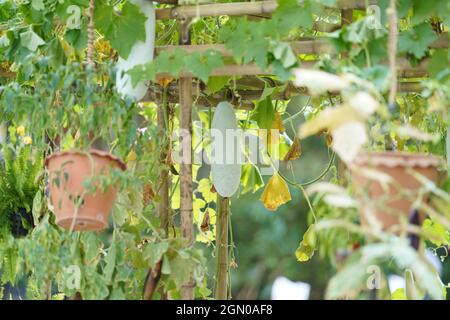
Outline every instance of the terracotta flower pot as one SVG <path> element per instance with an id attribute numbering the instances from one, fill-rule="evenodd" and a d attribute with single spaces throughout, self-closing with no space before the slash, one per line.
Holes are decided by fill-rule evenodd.
<path id="1" fill-rule="evenodd" d="M 106 152 L 95 150 L 91 150 L 89 154 L 78 151 L 70 151 L 57 153 L 53 154 L 46 158 L 45 163 L 46 168 L 49 174 L 49 182 L 50 200 L 54 208 L 57 224 L 62 227 L 69 230 L 74 222 L 74 231 L 96 231 L 104 229 L 108 226 L 108 220 L 117 192 L 117 188 L 111 186 L 104 192 L 97 190 L 94 194 L 90 193 L 86 193 L 83 184 L 86 178 L 101 175 L 107 175 L 110 169 L 115 167 L 125 171 L 126 165 L 119 159 Z"/>
<path id="2" fill-rule="evenodd" d="M 426 195 L 419 195 L 419 188 L 423 185 L 414 176 L 411 171 L 417 172 L 432 181 L 436 183 L 438 179 L 438 166 L 440 162 L 439 158 L 435 156 L 423 154 L 413 154 L 391 151 L 385 152 L 376 152 L 362 153 L 355 159 L 354 164 L 351 169 L 352 182 L 357 193 L 366 192 L 370 201 L 361 199 L 362 205 L 370 205 L 375 216 L 381 223 L 384 228 L 390 227 L 399 223 L 400 216 L 403 215 L 409 218 L 416 208 L 414 208 L 414 200 L 421 196 L 425 200 Z M 371 169 L 391 177 L 392 181 L 385 189 L 378 180 L 369 178 L 358 169 Z M 419 223 L 423 222 L 423 213 L 419 213 Z M 361 215 L 362 223 L 368 223 L 365 219 L 365 215 Z M 406 196 L 400 190 L 407 191 L 411 196 Z"/>

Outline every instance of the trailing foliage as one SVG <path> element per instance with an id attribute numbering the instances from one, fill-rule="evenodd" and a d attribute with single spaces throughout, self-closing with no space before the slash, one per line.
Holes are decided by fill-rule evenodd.
<path id="1" fill-rule="evenodd" d="M 316 257 L 329 258 L 340 271 L 330 280 L 327 298 L 359 297 L 367 295 L 367 267 L 380 264 L 383 274 L 402 273 L 407 280 L 407 288 L 401 293 L 383 292 L 383 297 L 423 298 L 426 292 L 433 298 L 442 298 L 445 287 L 420 253 L 413 250 L 403 233 L 363 226 L 357 213 L 360 205 L 343 167 L 338 169 L 335 153 L 348 167 L 360 149 L 381 150 L 393 148 L 399 151 L 432 153 L 447 158 L 447 170 L 450 163 L 449 123 L 450 73 L 448 48 L 434 46 L 438 40 L 448 40 L 450 1 L 401 0 L 396 2 L 399 29 L 397 62 L 399 71 L 424 66 L 429 78 L 415 77 L 401 83 L 420 85 L 419 93 L 405 92 L 397 95 L 394 104 L 387 103 L 391 72 L 386 63 L 388 56 L 387 0 L 378 1 L 379 17 L 363 10 L 354 10 L 350 21 L 343 21 L 337 0 L 281 0 L 270 18 L 254 19 L 247 17 L 197 17 L 190 23 L 192 44 L 222 44 L 231 55 L 215 49 L 187 54 L 182 48 L 161 51 L 152 62 L 127 71 L 133 83 L 148 82 L 152 89 L 160 90 L 166 133 L 158 129 L 156 102 L 137 103 L 116 93 L 114 64 L 118 57 L 127 58 L 136 42 L 145 40 L 145 16 L 132 1 L 96 1 L 94 16 L 96 30 L 94 42 L 96 68 L 88 68 L 82 62 L 86 56 L 88 0 L 38 0 L 0 1 L 0 119 L 9 125 L 11 143 L 2 145 L 3 161 L 0 174 L 0 284 L 15 283 L 22 277 L 28 278 L 27 298 L 50 299 L 79 294 L 86 299 L 141 299 L 149 275 L 160 267 L 159 287 L 153 298 L 180 298 L 182 285 L 192 278 L 197 298 L 210 298 L 213 277 L 206 268 L 213 255 L 216 236 L 217 197 L 207 166 L 193 165 L 193 216 L 196 242 L 192 247 L 185 244 L 180 227 L 180 167 L 172 157 L 180 146 L 170 135 L 179 127 L 177 106 L 172 102 L 171 81 L 186 72 L 199 79 L 193 101 L 224 93 L 239 106 L 242 102 L 240 92 L 253 89 L 244 85 L 238 86 L 239 76 L 212 76 L 216 70 L 232 65 L 242 66 L 255 65 L 270 76 L 257 77 L 263 93 L 249 100 L 254 110 L 236 110 L 238 125 L 253 139 L 262 142 L 258 151 L 258 161 L 245 163 L 242 171 L 240 195 L 261 192 L 261 203 L 240 212 L 246 241 L 266 244 L 244 251 L 258 279 L 262 279 L 266 266 L 253 268 L 255 261 L 263 261 L 274 272 L 283 262 L 267 253 L 289 254 L 288 262 L 306 262 Z M 59 150 L 76 149 L 86 150 L 99 146 L 127 161 L 127 173 L 113 172 L 109 177 L 91 177 L 85 181 L 86 189 L 93 192 L 112 185 L 121 186 L 108 231 L 103 234 L 65 232 L 55 225 L 51 206 L 47 205 L 41 173 L 43 156 Z M 419 203 L 430 217 L 417 232 L 423 241 L 438 254 L 449 245 L 449 175 L 441 187 L 425 180 L 421 190 L 430 194 L 430 203 Z M 301 198 L 301 206 L 310 209 L 304 235 L 286 235 L 284 227 L 265 216 L 264 208 L 285 210 L 297 198 Z M 314 138 L 329 151 L 316 178 L 310 172 L 318 160 L 312 159 L 306 173 L 296 174 L 296 164 L 304 159 L 301 143 Z M 15 239 L 9 232 L 9 215 L 23 208 L 36 227 L 22 239 Z M 157 45 L 175 45 L 180 41 L 176 21 L 169 20 L 156 22 Z M 162 204 L 159 193 L 161 172 L 169 170 L 169 228 L 165 228 L 156 208 Z M 298 55 L 289 42 L 317 37 L 326 43 L 326 51 Z M 194 132 L 193 140 L 194 152 L 211 157 L 211 138 Z M 213 109 L 193 108 L 200 128 L 211 128 Z M 230 225 L 229 268 L 239 265 Z M 282 134 L 278 141 L 260 137 L 261 129 L 277 129 Z M 279 160 L 284 162 L 269 179 L 264 179 L 261 171 Z M 255 229 L 255 220 L 270 224 L 265 233 Z M 295 236 L 300 240 L 289 248 L 285 240 Z M 318 31 L 320 26 L 331 26 L 332 32 Z M 245 150 L 246 159 L 252 152 Z"/>

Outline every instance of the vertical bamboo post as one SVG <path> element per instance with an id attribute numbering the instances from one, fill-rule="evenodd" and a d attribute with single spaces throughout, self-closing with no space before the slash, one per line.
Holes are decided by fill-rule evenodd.
<path id="1" fill-rule="evenodd" d="M 93 58 L 94 50 L 95 33 L 94 18 L 95 4 L 95 0 L 89 0 L 88 15 L 87 37 L 87 43 L 86 62 L 89 67 L 94 68 L 95 64 L 94 63 L 94 56 Z"/>
<path id="2" fill-rule="evenodd" d="M 339 178 L 340 182 L 345 184 L 348 182 L 345 175 L 346 169 L 345 163 L 342 161 L 337 156 L 336 162 L 338 178 Z M 344 9 L 342 10 L 341 11 L 341 28 L 352 23 L 353 23 L 353 10 L 351 9 Z M 348 53 L 343 51 L 342 55 L 345 59 L 346 58 L 348 57 Z M 331 96 L 330 99 L 332 99 Z"/>
<path id="3" fill-rule="evenodd" d="M 193 82 L 191 77 L 181 77 L 179 81 L 180 101 L 180 125 L 182 141 L 181 140 L 182 156 L 182 161 L 180 167 L 180 201 L 181 227 L 182 235 L 187 241 L 187 245 L 190 246 L 193 244 L 193 208 L 192 163 L 192 106 L 193 102 L 192 95 L 192 86 Z M 181 17 L 178 19 L 180 30 L 180 44 L 183 45 L 189 44 L 190 40 L 189 29 L 190 21 L 185 18 Z M 191 274 L 190 280 L 182 286 L 181 296 L 183 300 L 194 300 L 194 285 Z"/>
<path id="4" fill-rule="evenodd" d="M 216 224 L 216 257 L 217 261 L 216 282 L 216 289 L 215 296 L 217 300 L 226 300 L 228 297 L 228 246 L 228 232 L 229 210 L 230 202 L 229 198 L 218 196 L 217 197 L 217 216 L 218 218 Z"/>
<path id="5" fill-rule="evenodd" d="M 396 0 L 390 0 L 390 4 L 387 10 L 388 20 L 389 18 L 389 27 L 388 50 L 389 54 L 388 56 L 389 60 L 390 80 L 389 103 L 391 107 L 395 102 L 395 99 L 397 91 L 397 68 L 396 64 L 397 44 L 398 32 L 397 28 L 397 23 Z"/>
<path id="6" fill-rule="evenodd" d="M 158 127 L 161 129 L 160 136 L 163 142 L 161 150 L 160 159 L 161 169 L 159 173 L 159 196 L 160 200 L 157 205 L 157 212 L 160 219 L 161 227 L 164 231 L 166 236 L 168 235 L 169 217 L 169 171 L 167 167 L 167 158 L 170 151 L 170 142 L 167 133 L 168 128 L 167 126 L 166 119 L 168 119 L 168 105 L 166 97 L 163 97 L 163 101 L 158 107 L 157 113 L 157 117 Z"/>
<path id="7" fill-rule="evenodd" d="M 395 109 L 395 100 L 397 92 L 397 66 L 396 57 L 397 53 L 398 31 L 396 4 L 396 0 L 390 0 L 390 4 L 386 11 L 388 18 L 389 33 L 388 36 L 388 54 L 390 77 L 390 85 L 388 105 L 389 109 L 391 110 Z M 388 150 L 394 150 L 396 147 L 394 142 L 389 133 L 386 133 L 384 137 L 385 149 Z"/>

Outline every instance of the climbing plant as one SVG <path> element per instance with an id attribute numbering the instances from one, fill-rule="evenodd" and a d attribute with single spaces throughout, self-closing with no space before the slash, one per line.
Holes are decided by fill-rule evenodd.
<path id="1" fill-rule="evenodd" d="M 248 148 L 241 150 L 245 159 L 236 196 L 258 193 L 262 216 L 293 200 L 290 192 L 296 188 L 308 207 L 308 225 L 291 257 L 301 263 L 310 260 L 316 252 L 341 270 L 329 281 L 326 298 L 361 297 L 371 294 L 365 287 L 368 266 L 379 265 L 386 276 L 393 270 L 406 276 L 409 290 L 392 293 L 383 285 L 380 298 L 445 298 L 446 288 L 411 237 L 445 260 L 450 240 L 448 153 L 450 79 L 448 39 L 450 3 L 444 0 L 360 1 L 357 7 L 346 6 L 344 0 L 269 0 L 271 7 L 256 14 L 201 14 L 202 2 L 189 3 L 192 16 L 185 16 L 184 5 L 155 4 L 155 58 L 149 62 L 132 64 L 124 70 L 117 68 L 117 61 L 139 60 L 135 46 L 147 40 L 147 17 L 141 9 L 142 1 L 34 0 L 0 0 L 0 121 L 9 133 L 1 140 L 2 165 L 0 205 L 0 287 L 27 278 L 26 298 L 55 299 L 71 298 L 102 299 L 232 298 L 230 268 L 238 268 L 229 196 L 221 197 L 211 178 L 211 166 L 202 162 L 186 166 L 175 158 L 185 143 L 177 137 L 178 129 L 192 129 L 191 149 L 194 158 L 209 159 L 214 155 L 214 139 L 204 133 L 213 127 L 216 105 L 224 99 L 231 102 L 237 128 L 259 143 L 257 162 Z M 371 196 L 362 199 L 352 181 L 351 166 L 362 150 L 434 154 L 439 157 L 440 180 L 416 177 L 428 201 L 414 201 L 427 217 L 423 224 L 403 219 L 399 231 L 366 223 L 360 214 Z M 101 233 L 72 232 L 58 227 L 49 193 L 49 175 L 45 171 L 43 160 L 54 152 L 73 149 L 86 151 L 98 147 L 124 160 L 128 170 L 111 172 L 107 177 L 93 177 L 83 182 L 87 190 L 119 188 L 108 229 Z M 328 151 L 324 169 L 310 181 L 295 170 L 295 161 L 302 161 L 302 141 L 317 134 Z M 117 76 L 130 77 L 131 86 L 148 85 L 148 94 L 139 101 L 117 91 Z M 390 182 L 389 177 L 366 169 L 365 175 L 383 184 Z M 344 248 L 349 256 L 342 267 L 335 254 Z M 18 222 L 26 231 L 18 237 L 9 226 Z M 277 130 L 278 137 L 262 135 L 263 130 Z M 215 2 L 218 6 L 238 4 L 234 2 Z M 8 221 L 13 213 L 20 221 Z M 84 63 L 92 57 L 93 65 Z M 210 267 L 216 260 L 216 270 Z"/>

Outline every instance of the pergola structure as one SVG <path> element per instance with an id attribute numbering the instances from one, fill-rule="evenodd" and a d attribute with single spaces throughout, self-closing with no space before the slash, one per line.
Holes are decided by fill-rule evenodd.
<path id="1" fill-rule="evenodd" d="M 189 23 L 193 18 L 229 15 L 230 16 L 246 16 L 252 19 L 265 19 L 277 8 L 277 2 L 273 0 L 254 2 L 212 3 L 193 5 L 182 5 L 173 0 L 162 0 L 158 2 L 175 6 L 156 10 L 156 20 L 176 19 L 179 25 L 180 33 L 185 35 L 189 33 Z M 200 106 L 212 106 L 225 99 L 229 101 L 239 102 L 239 108 L 249 109 L 253 108 L 252 100 L 258 99 L 261 95 L 265 83 L 259 77 L 272 74 L 270 70 L 263 70 L 254 64 L 240 65 L 230 64 L 212 71 L 212 76 L 238 76 L 242 77 L 237 81 L 237 94 L 232 97 L 227 89 L 211 95 L 207 95 L 204 90 L 205 84 L 194 81 L 192 83 L 193 88 L 201 93 L 196 102 Z M 403 92 L 417 92 L 422 89 L 417 79 L 427 76 L 427 59 L 423 60 L 416 66 L 412 67 L 407 59 L 399 59 L 397 63 L 399 80 L 399 90 Z M 341 13 L 341 24 L 333 24 L 326 22 L 317 22 L 313 25 L 315 30 L 321 32 L 331 32 L 339 29 L 342 25 L 351 23 L 353 10 L 365 10 L 366 0 L 338 0 L 338 7 Z M 324 54 L 333 52 L 333 47 L 325 37 L 315 37 L 289 43 L 295 54 L 299 55 Z M 182 49 L 187 53 L 202 52 L 212 49 L 218 51 L 225 57 L 232 56 L 231 52 L 222 44 L 192 45 L 188 43 L 188 37 L 186 37 L 187 42 L 180 41 L 180 46 L 156 46 L 155 51 L 155 56 L 164 51 Z M 306 89 L 296 88 L 288 84 L 284 92 L 278 94 L 277 99 L 289 100 L 295 94 L 301 93 L 307 94 Z M 429 46 L 433 49 L 446 48 L 449 43 L 448 34 L 443 34 Z M 178 85 L 171 84 L 168 95 L 169 102 L 176 102 L 180 99 L 182 90 L 178 90 Z M 153 101 L 162 93 L 161 87 L 157 85 L 152 86 L 144 100 Z M 312 68 L 317 61 L 303 61 L 301 64 L 302 68 Z M 180 74 L 181 79 L 193 77 L 188 70 Z M 159 74 L 156 78 L 171 77 L 167 74 Z M 376 4 L 378 1 L 371 0 L 368 4 Z"/>
<path id="2" fill-rule="evenodd" d="M 198 80 L 187 70 L 181 72 L 179 80 L 170 84 L 167 91 L 167 102 L 180 104 L 180 129 L 192 132 L 192 111 L 195 95 L 195 105 L 199 107 L 215 107 L 218 102 L 225 100 L 231 102 L 237 109 L 252 110 L 254 106 L 253 101 L 260 98 L 265 86 L 264 76 L 270 77 L 272 70 L 263 70 L 255 64 L 240 65 L 228 64 L 212 71 L 212 76 L 237 76 L 236 90 L 223 89 L 211 95 L 207 93 L 205 84 Z M 231 52 L 222 44 L 192 45 L 190 41 L 190 21 L 195 18 L 225 16 L 246 16 L 250 19 L 266 19 L 277 9 L 277 1 L 271 0 L 252 2 L 210 3 L 206 0 L 196 5 L 186 5 L 176 0 L 159 0 L 161 4 L 173 5 L 170 8 L 156 9 L 156 20 L 176 19 L 180 36 L 179 46 L 159 46 L 155 47 L 155 56 L 167 50 L 183 49 L 186 53 L 201 52 L 212 49 L 218 51 L 224 56 L 232 56 Z M 229 199 L 218 196 L 217 240 L 216 238 L 218 262 L 216 293 L 216 299 L 225 299 L 229 296 L 226 282 L 228 269 L 228 237 Z M 180 183 L 181 201 L 180 205 L 182 234 L 187 238 L 189 244 L 193 244 L 193 208 L 192 165 L 182 163 L 180 169 Z M 413 68 L 406 58 L 396 60 L 398 83 L 398 92 L 418 92 L 422 90 L 420 80 L 427 76 L 427 58 Z M 340 12 L 341 20 L 339 24 L 320 21 L 314 22 L 314 30 L 323 33 L 336 31 L 344 25 L 352 23 L 354 10 L 366 10 L 366 4 L 377 5 L 377 0 L 337 0 L 337 8 Z M 296 55 L 319 55 L 333 52 L 333 47 L 323 36 L 290 42 L 290 45 Z M 168 200 L 169 188 L 169 171 L 164 168 L 160 174 L 160 216 L 165 216 L 170 205 Z M 274 98 L 281 100 L 288 100 L 295 94 L 308 94 L 307 88 L 297 88 L 288 82 L 284 91 L 277 94 Z M 163 89 L 158 83 L 153 83 L 143 101 L 161 101 Z M 449 41 L 447 34 L 443 34 L 429 47 L 435 49 L 448 47 Z M 182 294 L 184 299 L 194 299 L 193 283 L 189 283 L 184 286 Z M 317 61 L 301 61 L 301 68 L 313 68 Z M 191 141 L 183 138 L 181 149 L 192 150 Z M 164 111 L 160 107 L 158 124 L 164 129 Z M 158 74 L 156 78 L 170 78 L 170 74 Z M 161 156 L 162 162 L 166 157 L 164 151 Z M 281 84 L 271 78 L 274 85 Z M 385 60 L 386 65 L 390 62 Z"/>
<path id="3" fill-rule="evenodd" d="M 167 90 L 167 102 L 180 105 L 180 129 L 192 133 L 192 112 L 195 96 L 195 105 L 202 107 L 214 107 L 219 102 L 225 100 L 233 104 L 235 108 L 250 111 L 255 107 L 253 101 L 260 98 L 266 83 L 262 78 L 267 76 L 275 86 L 280 83 L 270 78 L 272 70 L 263 70 L 255 64 L 240 65 L 228 64 L 212 71 L 212 76 L 237 76 L 236 90 L 223 89 L 213 94 L 207 94 L 207 85 L 196 79 L 188 70 L 181 72 L 179 80 L 171 83 Z M 277 1 L 271 0 L 252 2 L 210 3 L 206 0 L 196 5 L 186 4 L 177 0 L 160 0 L 156 2 L 172 6 L 156 10 L 156 20 L 177 20 L 180 37 L 178 46 L 156 46 L 155 56 L 169 50 L 182 49 L 187 53 L 202 52 L 212 49 L 218 51 L 224 56 L 232 56 L 231 52 L 222 44 L 194 45 L 190 43 L 190 26 L 193 18 L 224 16 L 246 16 L 250 19 L 266 19 L 277 9 Z M 228 297 L 227 279 L 228 265 L 228 239 L 229 199 L 218 196 L 217 238 L 216 242 L 218 262 L 216 294 L 216 299 L 224 299 Z M 193 188 L 192 165 L 188 163 L 180 163 L 180 206 L 182 235 L 186 238 L 189 246 L 194 242 L 193 217 Z M 419 80 L 427 76 L 427 59 L 422 60 L 418 65 L 412 67 L 407 59 L 398 59 L 396 63 L 398 80 L 398 90 L 404 92 L 420 92 L 422 88 Z M 353 10 L 365 10 L 367 4 L 376 4 L 377 0 L 337 0 L 337 9 L 340 13 L 341 19 L 339 25 L 319 20 L 314 23 L 314 30 L 323 33 L 336 31 L 353 20 Z M 319 55 L 333 52 L 333 47 L 323 36 L 291 42 L 290 45 L 296 55 Z M 167 229 L 170 204 L 169 201 L 170 173 L 166 166 L 162 166 L 159 175 L 159 187 L 158 191 L 160 200 L 157 209 L 163 225 Z M 307 88 L 296 88 L 289 82 L 283 91 L 273 97 L 278 100 L 288 100 L 296 94 L 308 94 Z M 155 82 L 150 86 L 147 94 L 143 101 L 160 101 L 164 91 L 163 87 Z M 155 288 L 155 280 L 159 271 L 154 269 L 151 273 L 152 278 L 146 283 L 145 298 L 150 298 Z M 448 48 L 449 39 L 447 34 L 442 34 L 439 38 L 431 44 L 430 49 Z M 167 129 L 165 121 L 167 111 L 160 102 L 158 109 L 158 124 L 163 132 Z M 194 285 L 192 281 L 183 286 L 182 295 L 183 299 L 194 299 Z M 192 139 L 183 139 L 181 149 L 192 151 Z M 167 144 L 160 157 L 161 162 L 165 164 L 171 145 Z M 313 68 L 317 61 L 301 61 L 302 68 Z M 0 72 L 0 76 L 5 77 L 13 76 L 12 72 Z M 172 77 L 167 74 L 158 74 L 157 79 Z"/>

